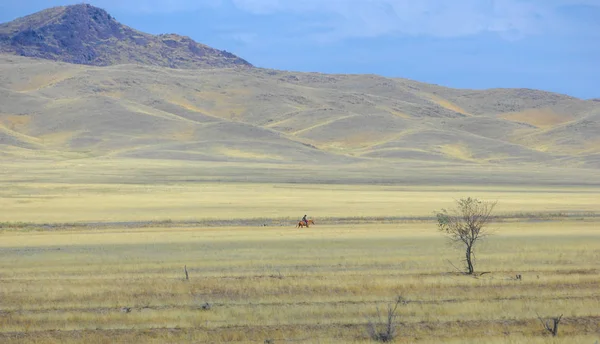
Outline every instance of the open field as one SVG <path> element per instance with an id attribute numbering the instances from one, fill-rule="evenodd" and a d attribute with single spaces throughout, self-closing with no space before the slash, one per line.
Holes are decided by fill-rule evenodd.
<path id="1" fill-rule="evenodd" d="M 321 185 L 235 183 L 103 184 L 25 183 L 5 183 L 1 191 L 0 236 L 0 343 L 103 343 L 224 342 L 261 343 L 270 338 L 276 343 L 369 343 L 365 325 L 369 317 L 400 294 L 411 302 L 400 308 L 399 342 L 409 343 L 593 343 L 600 338 L 600 255 L 599 189 L 593 187 Z M 449 261 L 459 264 L 463 252 L 447 244 L 430 218 L 434 210 L 452 205 L 452 199 L 469 196 L 500 201 L 496 213 L 501 217 L 491 226 L 495 234 L 480 246 L 476 268 L 491 272 L 476 279 L 459 275 Z M 557 339 L 545 336 L 536 314 L 547 316 L 565 315 Z M 305 213 L 317 218 L 317 225 L 308 229 L 295 229 L 292 222 Z M 70 228 L 40 226 L 44 223 L 72 223 Z M 10 225 L 16 221 L 32 222 L 34 227 Z M 187 264 L 190 280 L 185 282 L 183 267 Z M 138 224 L 142 221 L 163 221 L 150 226 Z M 110 226 L 89 225 L 95 222 L 113 222 Z M 267 227 L 256 225 L 256 218 L 269 223 Z M 522 282 L 513 279 L 516 274 L 524 275 Z M 211 310 L 201 309 L 206 302 L 211 303 Z M 218 224 L 229 219 L 228 226 Z"/>
<path id="2" fill-rule="evenodd" d="M 64 223 L 81 222 L 174 221 L 235 220 L 249 220 L 253 219 L 280 220 L 284 226 L 307 214 L 317 219 L 372 218 L 379 222 L 386 219 L 406 220 L 433 216 L 433 211 L 452 205 L 453 199 L 470 196 L 500 202 L 495 213 L 504 217 L 527 217 L 533 214 L 568 214 L 578 217 L 600 214 L 600 187 L 484 186 L 427 186 L 284 184 L 235 183 L 205 183 L 125 184 L 99 183 L 89 184 L 29 182 L 3 183 L 0 192 L 0 222 Z"/>
<path id="3" fill-rule="evenodd" d="M 369 343 L 366 322 L 399 295 L 409 301 L 399 309 L 398 343 L 600 343 L 600 102 L 530 89 L 453 89 L 412 80 L 368 75 L 333 75 L 253 68 L 229 53 L 219 52 L 175 35 L 150 36 L 119 25 L 106 13 L 81 5 L 75 18 L 64 7 L 0 26 L 5 43 L 21 34 L 31 49 L 55 42 L 38 35 L 55 30 L 91 34 L 80 40 L 95 49 L 123 38 L 120 57 L 103 50 L 103 67 L 71 64 L 13 55 L 13 48 L 0 55 L 0 343 Z M 464 253 L 451 245 L 435 230 L 434 211 L 453 206 L 453 200 L 468 197 L 498 202 L 491 226 L 493 235 L 477 246 L 476 270 L 485 274 L 469 278 L 457 271 Z M 557 339 L 544 333 L 537 314 L 548 318 L 564 314 Z M 110 39 L 93 34 L 89 14 L 121 32 Z M 191 49 L 203 57 L 190 65 L 165 61 L 165 56 L 185 58 Z M 314 227 L 297 230 L 294 226 L 304 213 L 317 220 Z M 192 66 L 205 68 L 184 70 L 165 67 Z"/>
<path id="4" fill-rule="evenodd" d="M 365 319 L 400 294 L 411 302 L 400 308 L 399 342 L 437 343 L 441 342 L 506 343 L 592 343 L 600 339 L 600 223 L 592 221 L 554 222 L 536 223 L 494 223 L 497 233 L 481 246 L 476 266 L 489 273 L 477 279 L 458 275 L 447 260 L 457 261 L 461 254 L 439 236 L 433 223 L 316 226 L 302 230 L 275 227 L 161 228 L 91 230 L 60 232 L 3 232 L 0 244 L 0 341 L 4 343 L 101 343 L 224 342 L 261 343 L 267 338 L 279 343 L 366 343 Z M 544 334 L 535 313 L 545 316 L 564 315 L 558 338 L 554 340 Z M 184 279 L 184 264 L 190 273 L 189 282 Z M 523 281 L 513 281 L 514 274 L 523 274 Z M 209 310 L 201 309 L 206 301 L 213 307 Z M 123 307 L 131 308 L 130 312 L 122 312 Z"/>

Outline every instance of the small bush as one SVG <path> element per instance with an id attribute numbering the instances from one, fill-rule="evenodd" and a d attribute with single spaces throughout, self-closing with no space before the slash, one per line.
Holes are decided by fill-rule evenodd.
<path id="1" fill-rule="evenodd" d="M 398 325 L 397 320 L 398 316 L 397 312 L 399 304 L 406 304 L 409 302 L 399 295 L 396 300 L 394 305 L 388 303 L 387 312 L 387 316 L 384 320 L 380 311 L 379 307 L 377 307 L 377 318 L 368 320 L 367 327 L 367 333 L 372 340 L 379 342 L 393 342 L 397 335 L 397 327 Z"/>

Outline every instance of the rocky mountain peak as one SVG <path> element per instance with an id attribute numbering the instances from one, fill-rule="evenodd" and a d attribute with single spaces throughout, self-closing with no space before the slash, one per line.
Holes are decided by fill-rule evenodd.
<path id="1" fill-rule="evenodd" d="M 253 67 L 250 63 L 226 51 L 215 49 L 196 42 L 190 38 L 174 34 L 166 34 L 156 36 L 140 32 L 120 23 L 105 10 L 86 4 L 50 8 L 0 25 L 0 52 L 78 64 L 102 66 L 131 63 L 186 69 L 198 68 Z"/>

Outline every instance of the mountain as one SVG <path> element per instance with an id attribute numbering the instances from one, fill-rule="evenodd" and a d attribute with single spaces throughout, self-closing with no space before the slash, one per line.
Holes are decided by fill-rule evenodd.
<path id="1" fill-rule="evenodd" d="M 140 32 L 121 24 L 105 11 L 87 4 L 51 8 L 7 23 L 0 24 L 0 52 L 78 64 L 101 66 L 134 63 L 184 69 L 224 67 L 251 67 L 250 63 L 226 51 L 219 50 L 197 43 L 188 37 L 170 34 L 156 36 Z"/>
<path id="2" fill-rule="evenodd" d="M 555 184 L 600 182 L 600 102 L 531 89 L 455 89 L 405 79 L 366 75 L 303 73 L 257 68 L 240 59 L 174 35 L 150 36 L 118 24 L 108 13 L 85 4 L 50 9 L 0 26 L 1 47 L 9 53 L 0 54 L 0 161 L 4 171 L 27 172 L 34 181 L 46 176 L 64 177 L 48 166 L 68 166 L 68 171 L 80 171 L 83 179 L 100 175 L 118 179 L 128 170 L 132 183 L 140 180 L 227 180 L 359 182 L 441 182 L 516 183 L 543 182 Z M 199 54 L 192 47 L 204 49 Z"/>

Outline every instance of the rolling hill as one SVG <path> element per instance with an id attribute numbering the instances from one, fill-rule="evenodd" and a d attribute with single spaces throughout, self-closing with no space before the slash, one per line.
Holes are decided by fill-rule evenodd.
<path id="1" fill-rule="evenodd" d="M 204 54 L 194 55 L 190 45 L 170 47 L 164 36 L 150 36 L 120 25 L 107 12 L 85 5 L 50 9 L 0 26 L 3 53 L 0 57 L 0 159 L 6 162 L 19 160 L 82 161 L 159 161 L 232 164 L 243 170 L 244 166 L 268 171 L 277 168 L 297 171 L 299 165 L 307 176 L 318 169 L 334 180 L 335 174 L 373 176 L 413 166 L 433 166 L 487 172 L 490 168 L 537 171 L 558 167 L 597 170 L 600 166 L 600 102 L 529 89 L 500 89 L 478 90 L 454 89 L 398 78 L 386 78 L 374 75 L 336 75 L 282 71 L 252 67 L 249 63 L 207 47 Z M 83 48 L 45 53 L 47 45 L 55 48 L 63 23 L 94 21 L 95 14 L 105 27 L 114 27 L 105 40 L 98 39 L 105 32 L 97 28 L 92 36 L 79 37 Z M 14 45 L 24 33 L 32 30 L 44 37 L 44 44 Z M 76 55 L 92 46 L 98 52 L 92 60 L 82 61 Z M 153 41 L 151 49 L 132 42 L 139 36 Z M 114 47 L 128 51 L 127 56 L 111 52 Z M 154 59 L 155 48 L 161 50 L 164 59 Z"/>
<path id="2" fill-rule="evenodd" d="M 243 72 L 237 69 L 177 70 L 151 66 L 127 65 L 92 67 L 3 55 L 0 59 L 0 124 L 3 129 L 3 143 L 29 149 L 82 152 L 91 157 L 107 155 L 185 159 L 206 159 L 265 160 L 283 163 L 320 155 L 327 161 L 355 161 L 363 159 L 454 161 L 483 164 L 523 163 L 550 164 L 565 159 L 577 164 L 588 164 L 587 157 L 599 154 L 598 132 L 600 105 L 595 102 L 531 90 L 460 91 L 401 79 L 356 75 L 328 75 L 274 71 L 255 68 Z"/>

